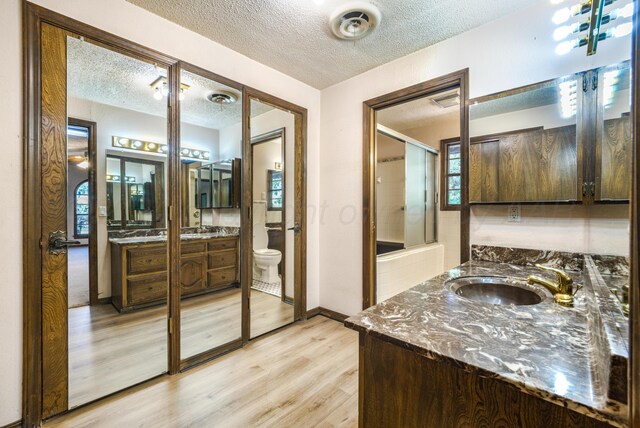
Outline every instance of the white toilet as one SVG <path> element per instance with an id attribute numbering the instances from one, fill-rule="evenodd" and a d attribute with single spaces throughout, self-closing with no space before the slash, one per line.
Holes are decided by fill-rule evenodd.
<path id="1" fill-rule="evenodd" d="M 278 266 L 282 259 L 282 255 L 280 251 L 272 249 L 268 249 L 268 234 L 266 226 L 266 202 L 253 202 L 253 247 L 254 265 L 253 267 L 254 279 L 272 284 L 276 283 L 281 285 L 281 279 L 278 273 Z"/>

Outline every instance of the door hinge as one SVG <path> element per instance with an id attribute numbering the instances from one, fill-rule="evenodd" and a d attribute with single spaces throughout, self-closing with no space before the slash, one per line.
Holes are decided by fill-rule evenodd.
<path id="1" fill-rule="evenodd" d="M 168 320 L 169 334 L 172 335 L 173 333 L 173 321 L 172 317 L 169 317 Z"/>
<path id="2" fill-rule="evenodd" d="M 587 73 L 583 73 L 582 86 L 583 91 L 585 94 L 588 90 L 588 77 Z"/>
<path id="3" fill-rule="evenodd" d="M 168 219 L 169 221 L 173 221 L 173 206 L 171 205 L 169 206 L 168 207 Z"/>
<path id="4" fill-rule="evenodd" d="M 597 90 L 598 86 L 598 73 L 596 72 L 594 72 L 592 78 L 592 90 L 595 91 Z"/>

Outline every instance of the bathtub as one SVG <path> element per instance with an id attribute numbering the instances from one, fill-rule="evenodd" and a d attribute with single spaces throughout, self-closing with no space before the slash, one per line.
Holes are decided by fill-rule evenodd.
<path id="1" fill-rule="evenodd" d="M 444 272 L 444 248 L 443 244 L 428 244 L 386 254 L 377 257 L 377 303 L 381 302 L 397 294 Z"/>

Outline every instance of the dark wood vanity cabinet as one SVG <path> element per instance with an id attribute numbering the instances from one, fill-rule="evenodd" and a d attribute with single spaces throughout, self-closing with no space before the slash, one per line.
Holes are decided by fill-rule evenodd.
<path id="1" fill-rule="evenodd" d="M 167 252 L 166 243 L 130 244 L 119 244 L 111 243 L 112 289 L 111 302 L 121 313 L 166 302 L 168 289 L 167 272 Z M 239 241 L 237 237 L 222 237 L 192 241 L 182 241 L 181 246 L 181 267 L 180 274 L 182 298 L 215 291 L 239 284 Z"/>

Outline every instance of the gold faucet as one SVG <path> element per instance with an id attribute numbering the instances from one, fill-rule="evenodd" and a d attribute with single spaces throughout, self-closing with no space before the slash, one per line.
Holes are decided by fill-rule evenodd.
<path id="1" fill-rule="evenodd" d="M 528 284 L 538 284 L 543 286 L 553 294 L 555 302 L 563 306 L 572 307 L 573 305 L 575 293 L 583 287 L 578 286 L 574 293 L 573 286 L 573 281 L 571 277 L 562 270 L 537 264 L 536 267 L 556 274 L 556 283 L 537 276 L 531 275 L 528 278 Z"/>
<path id="2" fill-rule="evenodd" d="M 618 294 L 618 290 L 614 289 L 611 289 L 612 294 L 619 300 L 623 314 L 627 317 L 629 317 L 630 310 L 629 289 L 629 284 L 625 284 L 622 288 L 622 294 L 621 298 Z"/>

